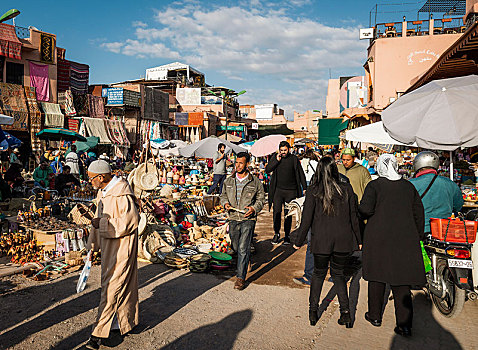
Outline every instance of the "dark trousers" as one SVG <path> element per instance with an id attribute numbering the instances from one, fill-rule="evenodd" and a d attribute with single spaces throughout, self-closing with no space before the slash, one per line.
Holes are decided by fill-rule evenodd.
<path id="1" fill-rule="evenodd" d="M 344 273 L 344 269 L 350 258 L 351 254 L 349 253 L 339 253 L 335 252 L 329 255 L 314 254 L 314 271 L 312 275 L 311 282 L 309 302 L 309 306 L 310 310 L 316 311 L 319 305 L 322 286 L 328 270 L 330 261 L 330 271 L 338 297 L 341 311 L 349 311 L 349 301 Z"/>
<path id="2" fill-rule="evenodd" d="M 412 327 L 413 311 L 412 296 L 411 298 L 410 286 L 405 286 L 391 286 L 394 300 L 396 322 L 397 326 Z M 368 283 L 368 307 L 369 317 L 373 319 L 380 320 L 382 319 L 382 315 L 385 296 L 386 283 L 370 281 Z"/>
<path id="3" fill-rule="evenodd" d="M 273 221 L 274 231 L 276 235 L 279 235 L 281 226 L 281 216 L 284 204 L 289 202 L 296 198 L 297 198 L 297 190 L 288 190 L 284 189 L 276 188 L 274 195 L 273 202 Z M 291 230 L 292 221 L 292 217 L 288 217 L 284 219 L 284 228 L 285 236 L 289 237 Z M 289 212 L 284 207 L 284 217 Z"/>
<path id="4" fill-rule="evenodd" d="M 222 175 L 218 174 L 214 174 L 213 177 L 213 183 L 211 187 L 209 189 L 207 193 L 210 194 L 211 194 L 217 189 L 215 188 L 219 188 L 219 193 L 222 193 L 222 189 L 224 181 L 226 178 L 226 174 Z"/>
<path id="5" fill-rule="evenodd" d="M 302 276 L 305 278 L 309 281 L 311 280 L 314 268 L 314 257 L 311 251 L 311 231 L 309 228 L 309 231 L 307 235 L 307 247 L 305 261 L 304 275 Z"/>
<path id="6" fill-rule="evenodd" d="M 238 256 L 237 267 L 237 272 L 236 276 L 239 278 L 245 279 L 246 277 L 248 266 L 250 260 L 251 244 L 256 222 L 252 220 L 247 220 L 243 221 L 229 221 L 229 234 L 231 239 L 232 249 L 236 252 Z"/>

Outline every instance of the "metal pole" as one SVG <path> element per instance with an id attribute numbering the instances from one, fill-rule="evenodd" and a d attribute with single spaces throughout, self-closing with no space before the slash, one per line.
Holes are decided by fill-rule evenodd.
<path id="1" fill-rule="evenodd" d="M 453 151 L 450 151 L 450 178 L 453 182 L 454 178 L 454 176 L 453 171 L 454 173 L 453 155 Z"/>

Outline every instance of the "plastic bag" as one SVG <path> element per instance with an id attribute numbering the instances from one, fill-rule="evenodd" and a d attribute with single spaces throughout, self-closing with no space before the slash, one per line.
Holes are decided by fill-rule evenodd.
<path id="1" fill-rule="evenodd" d="M 81 273 L 77 284 L 77 288 L 76 289 L 77 293 L 81 293 L 85 288 L 86 287 L 86 283 L 90 274 L 92 264 L 90 258 L 92 253 L 91 250 L 87 253 L 85 265 Z"/>
<path id="2" fill-rule="evenodd" d="M 423 262 L 424 262 L 425 272 L 427 273 L 432 270 L 432 268 L 431 261 L 426 252 L 422 241 L 420 241 L 421 248 L 422 252 Z"/>

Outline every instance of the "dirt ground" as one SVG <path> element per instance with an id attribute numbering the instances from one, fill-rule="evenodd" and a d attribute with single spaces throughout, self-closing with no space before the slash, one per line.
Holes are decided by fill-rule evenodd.
<path id="1" fill-rule="evenodd" d="M 270 212 L 260 216 L 257 226 L 258 239 L 248 278 L 249 286 L 243 291 L 233 290 L 233 271 L 219 274 L 197 274 L 184 270 L 172 270 L 161 264 L 156 265 L 141 263 L 139 271 L 140 325 L 124 338 L 114 333 L 102 348 L 129 349 L 367 349 L 478 349 L 478 328 L 475 321 L 478 315 L 478 304 L 467 302 L 462 314 L 456 320 L 445 320 L 433 314 L 430 304 L 419 291 L 415 297 L 415 337 L 409 342 L 393 336 L 393 302 L 388 303 L 382 328 L 378 329 L 363 321 L 363 314 L 366 310 L 366 283 L 357 277 L 350 285 L 351 304 L 357 309 L 355 326 L 351 330 L 337 325 L 338 309 L 331 282 L 325 281 L 322 306 L 323 313 L 317 327 L 310 327 L 308 321 L 308 288 L 296 285 L 291 278 L 302 274 L 305 254 L 305 249 L 295 252 L 291 246 L 272 246 L 272 222 Z M 78 294 L 75 290 L 79 272 L 42 282 L 34 282 L 19 276 L 0 279 L 0 349 L 82 349 L 91 332 L 91 326 L 95 319 L 100 295 L 99 285 L 100 269 L 94 266 L 86 290 Z"/>

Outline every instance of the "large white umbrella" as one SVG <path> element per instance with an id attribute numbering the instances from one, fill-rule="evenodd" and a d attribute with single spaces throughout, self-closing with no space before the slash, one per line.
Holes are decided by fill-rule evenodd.
<path id="1" fill-rule="evenodd" d="M 279 145 L 281 141 L 286 141 L 286 137 L 283 135 L 269 135 L 264 137 L 263 137 L 256 141 L 251 147 L 250 152 L 253 156 L 257 157 L 261 157 L 266 156 L 278 151 Z"/>
<path id="2" fill-rule="evenodd" d="M 478 145 L 478 110 L 477 106 L 478 96 L 478 75 L 470 75 L 464 77 L 436 80 L 429 83 L 401 97 L 382 112 L 382 119 L 385 128 L 392 138 L 409 145 L 415 142 L 421 148 L 453 151 L 459 147 L 472 147 Z"/>
<path id="3" fill-rule="evenodd" d="M 202 140 L 181 148 L 179 150 L 179 154 L 185 157 L 190 157 L 195 156 L 201 158 L 213 158 L 215 154 L 218 150 L 218 145 L 221 143 L 225 144 L 226 148 L 226 154 L 232 151 L 236 153 L 242 152 L 246 152 L 245 149 L 230 142 L 226 140 L 222 140 L 215 136 L 211 136 Z"/>
<path id="4" fill-rule="evenodd" d="M 406 146 L 407 144 L 401 142 L 396 140 L 390 136 L 384 128 L 382 121 L 370 124 L 364 126 L 349 130 L 345 131 L 345 139 L 348 141 L 361 142 L 374 144 L 391 145 L 401 145 Z M 416 144 L 407 146 L 412 146 L 416 147 Z"/>

